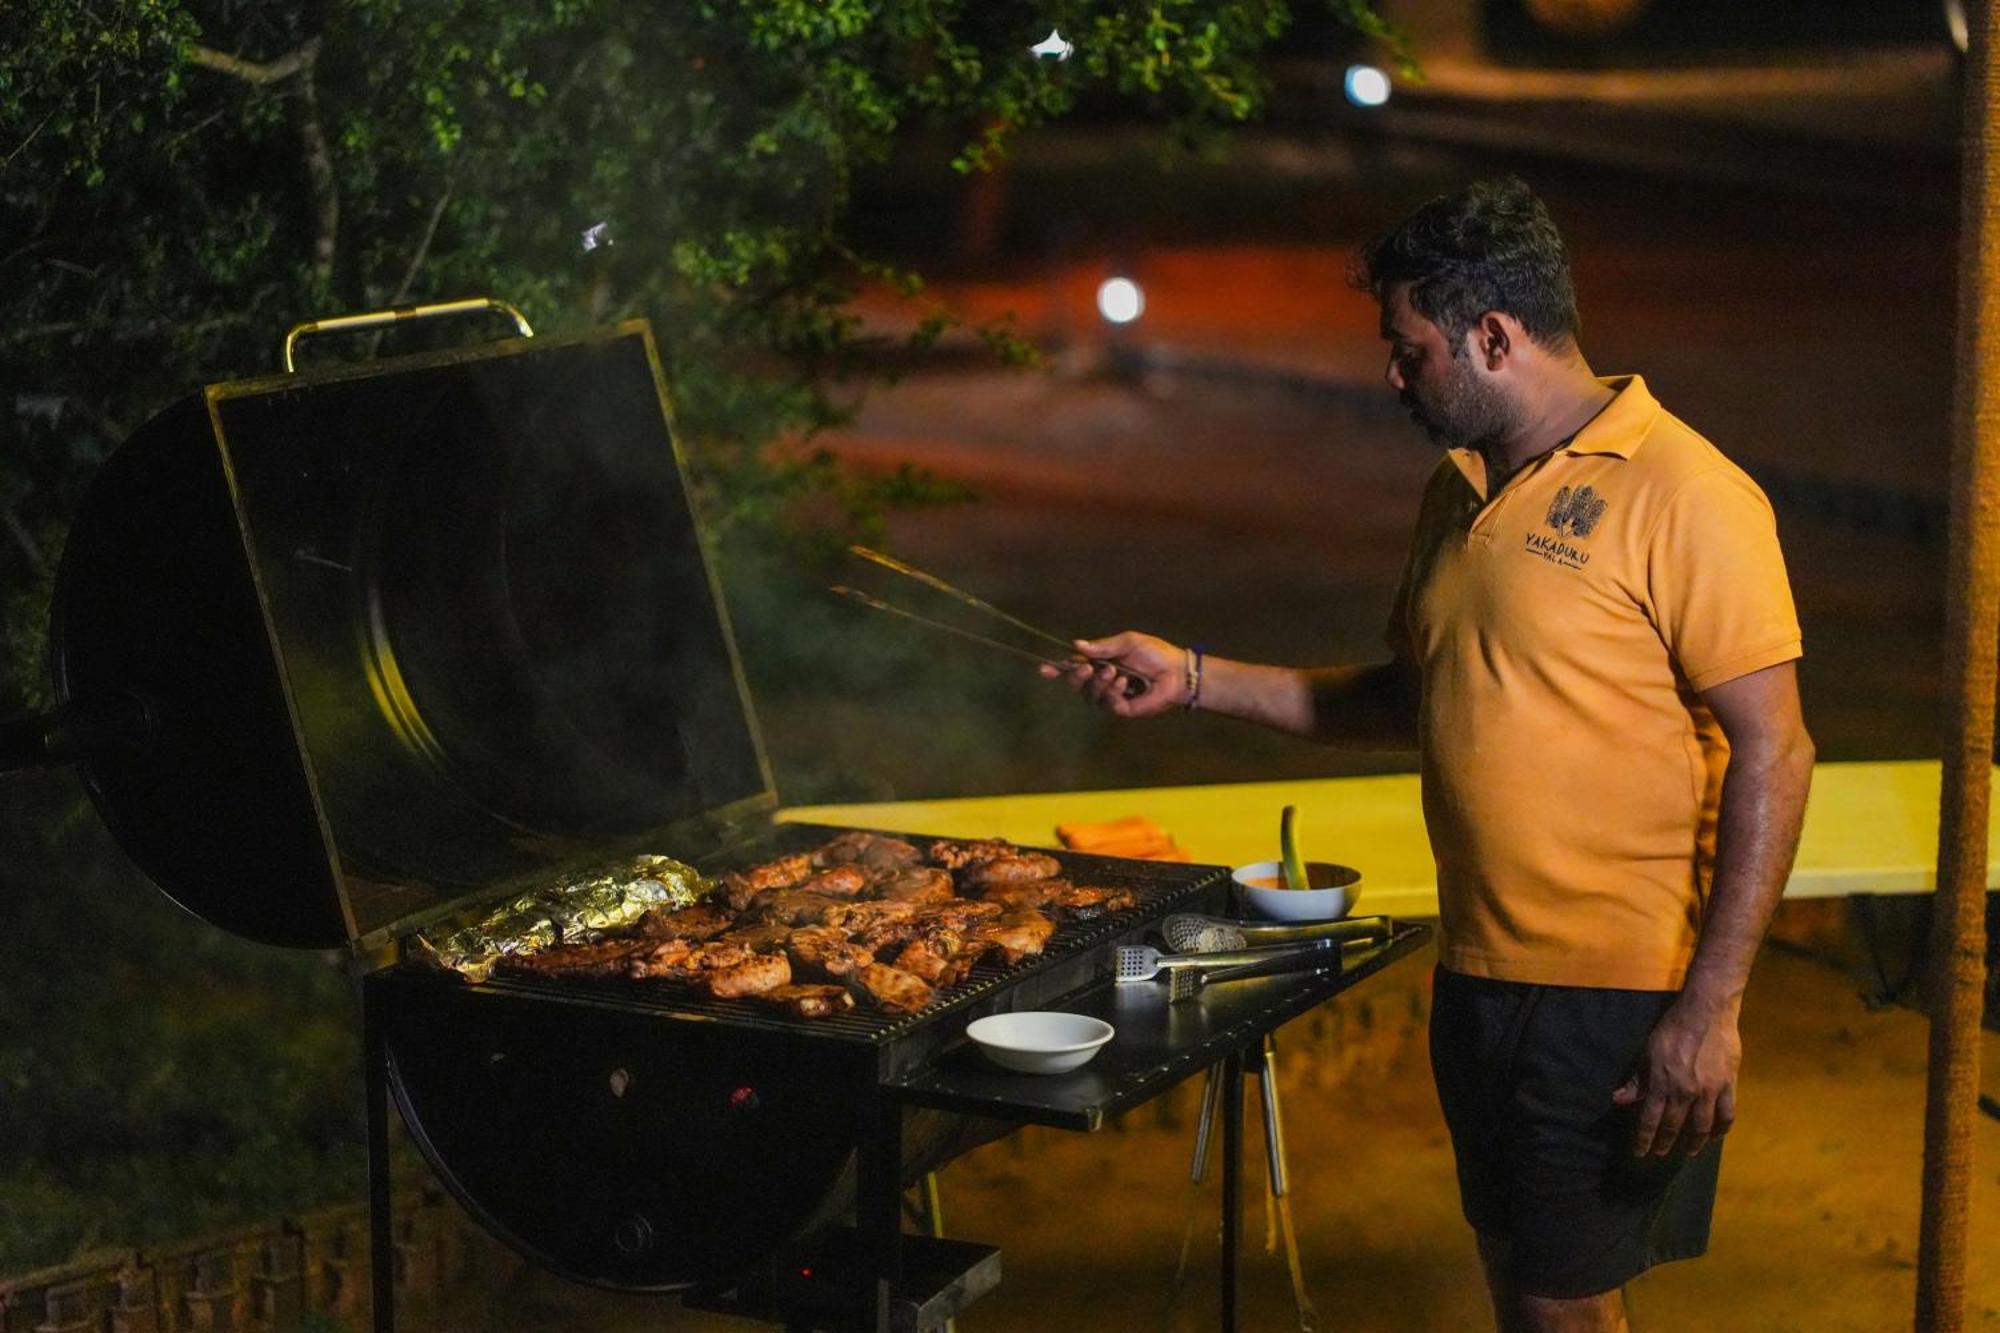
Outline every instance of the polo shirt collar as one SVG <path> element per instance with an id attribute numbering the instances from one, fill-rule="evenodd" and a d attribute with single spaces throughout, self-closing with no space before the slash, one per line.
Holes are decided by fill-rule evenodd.
<path id="1" fill-rule="evenodd" d="M 1573 454 L 1608 454 L 1629 459 L 1653 427 L 1662 409 L 1645 384 L 1641 375 L 1599 377 L 1599 382 L 1617 395 L 1571 439 L 1565 450 Z"/>
<path id="2" fill-rule="evenodd" d="M 1610 455 L 1629 460 L 1656 422 L 1662 408 L 1649 391 L 1641 375 L 1599 377 L 1597 382 L 1614 391 L 1615 397 L 1566 444 L 1557 451 L 1578 455 Z M 1483 454 L 1474 448 L 1452 448 L 1446 453 L 1476 490 L 1484 496 L 1486 472 Z"/>

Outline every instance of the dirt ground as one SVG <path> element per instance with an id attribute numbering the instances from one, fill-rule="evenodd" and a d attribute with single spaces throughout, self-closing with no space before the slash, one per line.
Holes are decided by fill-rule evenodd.
<path id="1" fill-rule="evenodd" d="M 1775 944 L 1760 959 L 1744 1011 L 1745 1068 L 1739 1125 L 1728 1140 L 1711 1247 L 1705 1258 L 1658 1268 L 1630 1288 L 1635 1329 L 1766 1333 L 1869 1333 L 1909 1326 L 1914 1292 L 1927 1027 L 1905 1008 L 1869 1009 L 1855 977 L 1821 959 Z M 1488 1324 L 1473 1246 L 1458 1213 L 1449 1145 L 1430 1085 L 1424 1039 L 1430 957 L 1422 954 L 1281 1031 L 1281 1081 L 1303 1268 L 1322 1329 L 1374 1333 L 1477 1329 Z M 1031 1128 L 955 1162 L 940 1178 L 948 1234 L 1002 1247 L 1003 1283 L 958 1322 L 963 1333 L 1041 1333 L 1046 1330 L 1195 1330 L 1215 1327 L 1218 1195 L 1214 1179 L 1199 1193 L 1187 1180 L 1198 1080 L 1095 1135 Z M 506 1298 L 508 1327 L 615 1331 L 748 1329 L 746 1322 L 689 1314 L 670 1301 L 592 1293 L 540 1276 L 525 1278 Z M 1254 1100 L 1246 1107 L 1244 1329 L 1279 1330 L 1298 1326 L 1282 1255 L 1265 1252 L 1260 1138 Z M 2000 1242 L 2000 1121 L 1981 1119 L 1973 1192 L 1969 1327 L 2000 1328 L 2000 1266 L 1989 1259 Z M 1177 1320 L 1169 1320 L 1168 1296 L 1189 1219 L 1194 1219 L 1191 1265 Z M 1987 1034 L 1986 1068 L 2000 1070 L 2000 1036 Z"/>

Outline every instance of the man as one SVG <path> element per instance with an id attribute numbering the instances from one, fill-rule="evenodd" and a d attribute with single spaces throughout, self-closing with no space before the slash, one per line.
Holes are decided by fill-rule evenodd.
<path id="1" fill-rule="evenodd" d="M 1440 928 L 1431 1035 L 1434 1075 L 1501 1330 L 1623 1330 L 1623 1284 L 1654 1264 L 1704 1251 L 1722 1138 L 1735 1119 L 1739 1008 L 1752 961 L 1791 866 L 1813 764 L 1794 679 L 1801 640 L 1768 502 L 1745 474 L 1656 402 L 1638 376 L 1598 379 L 1583 357 L 1564 245 L 1545 207 L 1511 178 L 1432 201 L 1360 253 L 1356 281 L 1379 301 L 1389 384 L 1446 454 L 1427 486 L 1388 631 L 1388 662 L 1299 670 L 1225 660 L 1133 632 L 1081 643 L 1071 685 L 1121 717 L 1198 707 L 1337 745 L 1420 750 L 1425 817 L 1438 868 Z M 1152 688 L 1127 698 L 1125 675 L 1147 678 Z"/>

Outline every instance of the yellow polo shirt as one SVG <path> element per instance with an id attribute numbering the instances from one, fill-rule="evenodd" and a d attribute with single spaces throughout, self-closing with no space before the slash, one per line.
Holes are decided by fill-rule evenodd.
<path id="1" fill-rule="evenodd" d="M 1745 473 L 1657 403 L 1638 376 L 1603 380 L 1617 397 L 1568 444 L 1528 464 L 1489 499 L 1481 455 L 1453 449 L 1428 483 L 1388 635 L 1392 652 L 1421 669 L 1422 799 L 1439 878 L 1441 962 L 1463 974 L 1531 983 L 1658 990 L 1678 989 L 1692 954 L 1712 868 L 1718 800 L 1729 748 L 1699 691 L 1799 656 L 1802 642 L 1769 502 Z"/>

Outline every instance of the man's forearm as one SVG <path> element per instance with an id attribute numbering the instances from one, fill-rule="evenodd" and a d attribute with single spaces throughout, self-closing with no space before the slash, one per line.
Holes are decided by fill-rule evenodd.
<path id="1" fill-rule="evenodd" d="M 1811 779 L 1815 751 L 1801 731 L 1790 739 L 1763 749 L 1733 751 L 1726 771 L 1720 803 L 1716 865 L 1697 948 L 1683 987 L 1683 999 L 1712 1013 L 1734 1012 L 1739 1006 L 1754 959 L 1790 874 Z"/>
<path id="2" fill-rule="evenodd" d="M 1277 667 L 1210 657 L 1204 666 L 1200 708 L 1255 723 L 1331 745 L 1367 749 L 1415 749 L 1418 684 L 1414 667 L 1400 662 L 1307 669 Z"/>

